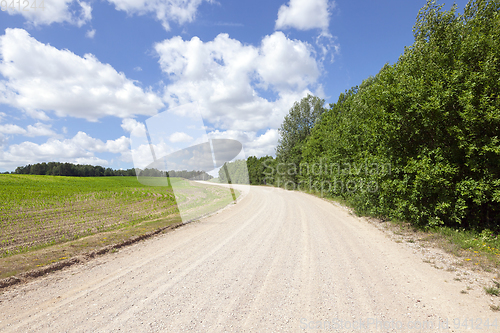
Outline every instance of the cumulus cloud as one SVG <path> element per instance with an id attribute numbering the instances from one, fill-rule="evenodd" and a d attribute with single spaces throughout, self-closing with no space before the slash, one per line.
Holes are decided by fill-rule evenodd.
<path id="1" fill-rule="evenodd" d="M 321 29 L 324 31 L 328 31 L 330 16 L 330 10 L 334 7 L 335 3 L 333 2 L 329 3 L 329 0 L 290 0 L 287 5 L 282 5 L 278 12 L 278 17 L 276 21 L 275 28 L 280 29 L 294 28 L 300 30 Z"/>
<path id="2" fill-rule="evenodd" d="M 27 131 L 23 128 L 19 126 L 12 124 L 7 124 L 3 125 L 0 125 L 0 133 L 5 134 L 25 134 L 26 132 Z"/>
<path id="3" fill-rule="evenodd" d="M 200 105 L 196 109 L 201 113 L 211 137 L 232 138 L 239 141 L 244 145 L 246 155 L 273 155 L 278 139 L 278 128 L 294 102 L 315 91 L 321 97 L 322 87 L 318 82 L 321 72 L 321 63 L 315 48 L 308 43 L 288 38 L 279 30 L 272 34 L 264 37 L 258 46 L 244 44 L 226 34 L 219 34 L 213 41 L 203 42 L 197 36 L 185 41 L 178 36 L 156 44 L 155 49 L 159 57 L 160 66 L 170 79 L 170 84 L 165 87 L 164 101 L 180 115 L 190 115 L 191 106 L 184 109 L 183 105 Z"/>
<path id="4" fill-rule="evenodd" d="M 25 135 L 30 137 L 41 136 L 56 136 L 57 134 L 51 129 L 51 125 L 47 125 L 39 122 L 34 125 L 28 125 L 26 134 Z"/>
<path id="5" fill-rule="evenodd" d="M 310 88 L 317 86 L 316 82 L 320 74 L 312 46 L 302 41 L 288 39 L 283 33 L 278 31 L 264 38 L 260 46 L 245 45 L 225 34 L 218 35 L 214 40 L 205 43 L 196 37 L 185 41 L 180 37 L 174 37 L 155 45 L 161 68 L 170 78 L 172 83 L 165 88 L 164 100 L 172 107 L 192 103 L 203 105 L 202 117 L 217 128 L 246 131 L 256 131 L 266 128 L 279 126 L 284 116 L 295 101 L 310 93 Z M 271 101 L 259 95 L 259 89 L 264 89 L 276 94 L 277 98 Z"/>
<path id="6" fill-rule="evenodd" d="M 43 0 L 43 10 L 41 6 L 42 1 L 37 1 L 37 9 L 31 7 L 26 10 L 7 10 L 6 12 L 12 15 L 22 15 L 27 21 L 29 23 L 35 26 L 45 25 L 49 25 L 53 23 L 67 23 L 79 26 L 80 27 L 90 21 L 92 17 L 92 8 L 89 2 L 87 2 L 76 0 Z M 29 6 L 34 6 L 34 1 L 29 1 Z M 21 1 L 21 5 L 24 9 L 25 1 Z"/>
<path id="7" fill-rule="evenodd" d="M 161 22 L 165 30 L 170 31 L 170 22 L 174 22 L 181 24 L 192 22 L 195 18 L 197 10 L 203 1 L 204 0 L 107 0 L 111 3 L 114 4 L 116 9 L 123 11 L 130 15 L 142 15 L 150 13 L 154 14 L 157 20 Z M 205 0 L 211 3 L 213 0 Z"/>
<path id="8" fill-rule="evenodd" d="M 216 130 L 210 133 L 210 137 L 214 139 L 220 138 L 227 139 L 232 139 L 241 142 L 244 148 L 246 156 L 257 156 L 274 155 L 279 136 L 278 129 L 268 129 L 265 133 L 259 136 L 256 132 L 246 131 L 233 131 L 235 130 L 221 131 Z"/>
<path id="9" fill-rule="evenodd" d="M 132 148 L 128 153 L 124 154 L 122 160 L 128 162 L 133 162 L 135 168 L 145 168 L 149 165 L 154 162 L 152 150 L 155 152 L 155 156 L 160 158 L 165 156 L 175 151 L 163 141 L 161 141 L 156 144 L 133 144 L 133 138 L 132 140 Z"/>
<path id="10" fill-rule="evenodd" d="M 115 140 L 107 140 L 105 143 L 99 139 L 93 138 L 84 132 L 80 131 L 71 139 L 63 141 L 63 144 L 75 145 L 87 151 L 92 152 L 97 152 L 101 153 L 105 152 L 114 153 L 121 153 L 125 152 L 129 150 L 130 144 L 129 138 L 123 136 Z"/>
<path id="11" fill-rule="evenodd" d="M 169 141 L 173 143 L 184 142 L 191 142 L 193 139 L 194 138 L 185 133 L 181 132 L 176 132 L 169 136 Z"/>
<path id="12" fill-rule="evenodd" d="M 94 29 L 90 30 L 89 29 L 86 33 L 86 37 L 92 39 L 95 37 L 96 30 Z"/>
<path id="13" fill-rule="evenodd" d="M 60 50 L 53 47 L 39 42 L 22 29 L 6 29 L 6 34 L 0 37 L 0 74 L 8 80 L 0 80 L 0 103 L 5 103 L 22 110 L 32 117 L 44 120 L 48 119 L 46 112 L 52 111 L 59 117 L 70 116 L 94 121 L 106 116 L 113 116 L 126 118 L 136 115 L 153 115 L 164 106 L 160 98 L 151 91 L 145 91 L 136 85 L 122 73 L 117 72 L 111 65 L 101 63 L 93 54 L 87 54 L 82 58 L 67 50 Z"/>
<path id="14" fill-rule="evenodd" d="M 123 119 L 122 122 L 121 126 L 126 132 L 130 133 L 134 136 L 138 137 L 142 137 L 146 136 L 146 128 L 144 124 L 139 122 L 134 119 L 126 118 L 128 119 Z"/>
<path id="15" fill-rule="evenodd" d="M 261 55 L 258 60 L 257 71 L 264 83 L 273 85 L 279 89 L 294 90 L 302 90 L 315 83 L 320 74 L 316 60 L 313 55 L 313 48 L 308 44 L 301 41 L 288 39 L 282 32 L 277 32 L 264 38 L 262 42 L 260 53 Z"/>
<path id="16" fill-rule="evenodd" d="M 123 136 L 115 140 L 108 140 L 105 142 L 91 137 L 87 134 L 83 132 L 78 132 L 73 138 L 61 140 L 51 138 L 46 143 L 38 144 L 31 142 L 24 142 L 20 144 L 10 145 L 6 151 L 0 151 L 0 167 L 6 169 L 14 169 L 18 166 L 50 161 L 67 162 L 79 164 L 91 164 L 108 165 L 107 161 L 95 156 L 95 153 L 119 153 L 125 156 L 130 153 L 130 141 L 128 137 Z"/>
<path id="17" fill-rule="evenodd" d="M 44 124 L 39 122 L 34 125 L 30 125 L 25 129 L 17 125 L 11 124 L 6 124 L 0 125 L 0 133 L 4 134 L 8 134 L 23 135 L 30 137 L 41 136 L 56 136 L 57 134 L 52 130 L 50 125 Z"/>
<path id="18" fill-rule="evenodd" d="M 274 155 L 277 144 L 279 138 L 279 134 L 277 129 L 268 129 L 265 133 L 251 141 L 246 144 L 246 152 L 247 156 L 257 156 Z"/>

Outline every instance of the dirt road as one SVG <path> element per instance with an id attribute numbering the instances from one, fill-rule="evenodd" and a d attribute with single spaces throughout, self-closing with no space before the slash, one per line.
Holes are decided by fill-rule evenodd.
<path id="1" fill-rule="evenodd" d="M 84 265 L 75 266 L 8 290 L 0 296 L 0 332 L 179 332 L 186 331 L 209 332 L 299 332 L 303 331 L 406 332 L 428 331 L 448 332 L 457 331 L 457 318 L 461 329 L 481 328 L 478 332 L 500 332 L 499 314 L 490 310 L 484 290 L 471 290 L 467 295 L 460 292 L 465 289 L 464 282 L 454 280 L 453 272 L 435 269 L 420 259 L 408 248 L 391 240 L 371 224 L 352 216 L 345 210 L 321 199 L 302 193 L 253 186 L 249 193 L 237 204 L 204 220 L 186 225 L 174 231 L 96 259 Z"/>

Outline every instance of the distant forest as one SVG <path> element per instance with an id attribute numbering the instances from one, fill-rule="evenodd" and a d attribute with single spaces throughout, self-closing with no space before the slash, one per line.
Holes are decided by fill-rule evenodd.
<path id="1" fill-rule="evenodd" d="M 138 169 L 116 170 L 109 168 L 105 168 L 101 166 L 84 165 L 68 163 L 54 162 L 44 163 L 46 162 L 19 167 L 11 174 L 25 174 L 40 175 L 63 176 L 86 177 L 117 176 L 135 176 L 138 174 L 145 177 L 178 177 L 196 180 L 211 180 L 213 177 L 203 171 L 189 171 L 185 170 L 179 171 L 172 171 L 166 172 L 155 169 Z"/>

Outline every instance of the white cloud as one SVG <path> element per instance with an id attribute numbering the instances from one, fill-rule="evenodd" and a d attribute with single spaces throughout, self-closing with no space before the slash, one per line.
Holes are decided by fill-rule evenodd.
<path id="1" fill-rule="evenodd" d="M 86 37 L 92 39 L 95 37 L 96 30 L 94 29 L 90 30 L 89 29 L 86 33 Z"/>
<path id="2" fill-rule="evenodd" d="M 243 145 L 246 156 L 255 156 L 259 157 L 267 155 L 275 155 L 275 148 L 277 144 L 279 135 L 277 129 L 268 129 L 265 133 L 259 136 L 254 132 L 229 130 L 227 131 L 215 131 L 210 133 L 210 137 L 215 139 L 220 138 L 237 140 Z"/>
<path id="3" fill-rule="evenodd" d="M 246 155 L 274 155 L 278 137 L 278 128 L 294 102 L 298 101 L 312 91 L 322 98 L 322 87 L 318 82 L 321 65 L 313 46 L 305 42 L 287 38 L 281 31 L 277 31 L 263 38 L 259 46 L 247 45 L 231 38 L 226 34 L 220 34 L 213 41 L 204 42 L 195 37 L 190 40 L 184 40 L 178 36 L 156 44 L 155 48 L 160 58 L 159 62 L 162 69 L 169 77 L 171 83 L 165 87 L 164 99 L 177 113 L 188 114 L 191 109 L 199 110 L 212 131 L 211 136 L 220 134 L 224 138 L 232 138 L 243 143 Z M 193 108 L 191 102 L 202 107 Z M 261 136 L 256 134 L 265 131 Z M 184 105 L 191 106 L 184 109 Z"/>
<path id="4" fill-rule="evenodd" d="M 278 127 L 294 102 L 311 92 L 309 88 L 317 86 L 316 82 L 320 74 L 312 46 L 307 43 L 286 38 L 282 32 L 276 32 L 264 38 L 260 46 L 245 45 L 225 34 L 218 35 L 214 40 L 205 43 L 196 37 L 186 41 L 177 36 L 154 45 L 159 57 L 162 70 L 170 76 L 172 83 L 166 87 L 164 99 L 172 107 L 192 103 L 203 105 L 202 116 L 218 128 L 245 131 L 256 131 L 266 128 Z M 257 90 L 268 89 L 279 97 L 275 100 L 271 101 L 261 96 Z"/>
<path id="5" fill-rule="evenodd" d="M 5 134 L 25 134 L 27 131 L 23 128 L 19 127 L 21 126 L 10 124 L 6 124 L 4 125 L 0 125 L 0 133 Z"/>
<path id="6" fill-rule="evenodd" d="M 279 134 L 277 129 L 269 129 L 267 132 L 258 137 L 254 140 L 247 143 L 246 148 L 246 152 L 247 156 L 257 156 L 274 155 L 276 146 L 278 142 Z"/>
<path id="7" fill-rule="evenodd" d="M 122 153 L 128 151 L 130 148 L 130 141 L 128 137 L 123 136 L 115 140 L 107 140 L 106 143 L 98 139 L 93 138 L 84 132 L 80 131 L 73 138 L 69 140 L 65 140 L 64 143 L 73 144 L 78 146 L 88 151 L 93 152 L 97 152 Z"/>
<path id="8" fill-rule="evenodd" d="M 76 0 L 44 0 L 43 10 L 41 6 L 42 1 L 38 1 L 36 4 L 37 8 L 31 7 L 36 3 L 33 1 L 29 1 L 30 8 L 26 10 L 7 10 L 6 12 L 12 15 L 21 15 L 31 24 L 35 26 L 45 25 L 49 25 L 53 23 L 67 23 L 79 26 L 80 27 L 90 21 L 92 17 L 92 8 L 88 2 Z M 23 8 L 28 1 L 21 1 L 21 7 Z"/>
<path id="9" fill-rule="evenodd" d="M 73 161 L 71 162 L 75 164 L 88 165 L 99 165 L 105 167 L 107 167 L 109 164 L 110 163 L 106 160 L 98 158 L 94 156 L 95 157 L 89 157 L 77 158 Z"/>
<path id="10" fill-rule="evenodd" d="M 128 137 L 123 136 L 115 140 L 108 140 L 104 142 L 98 139 L 93 138 L 83 132 L 78 132 L 73 138 L 62 140 L 51 138 L 46 143 L 38 144 L 31 142 L 24 142 L 20 144 L 10 145 L 6 151 L 0 151 L 0 168 L 9 169 L 14 169 L 18 166 L 51 161 L 76 163 L 77 164 L 91 164 L 108 165 L 108 162 L 95 156 L 95 153 L 109 153 L 122 154 L 122 159 L 130 153 L 130 141 Z"/>
<path id="11" fill-rule="evenodd" d="M 41 136 L 56 136 L 57 134 L 52 130 L 50 125 L 47 125 L 39 122 L 34 125 L 30 125 L 25 129 L 17 125 L 10 124 L 0 125 L 0 133 L 5 134 L 17 134 L 26 136 L 30 137 Z"/>
<path id="12" fill-rule="evenodd" d="M 129 152 L 130 148 L 130 139 L 127 137 L 123 136 L 115 140 L 107 140 L 105 144 L 101 146 L 101 152 L 119 153 L 121 154 Z M 98 151 L 100 150 L 95 150 Z"/>
<path id="13" fill-rule="evenodd" d="M 176 132 L 169 136 L 169 141 L 173 143 L 184 142 L 191 142 L 193 139 L 194 138 L 185 133 L 181 132 Z"/>
<path id="14" fill-rule="evenodd" d="M 70 116 L 95 121 L 100 118 L 107 116 L 126 118 L 136 115 L 154 115 L 163 105 L 161 99 L 154 93 L 150 91 L 145 91 L 136 85 L 122 73 L 117 72 L 111 65 L 101 63 L 93 54 L 87 54 L 82 58 L 67 50 L 60 50 L 53 47 L 39 42 L 33 38 L 24 29 L 6 29 L 6 34 L 0 37 L 0 74 L 8 79 L 0 82 L 0 103 L 5 103 L 22 110 L 32 117 L 44 120 L 48 119 L 46 112 L 53 111 L 59 117 Z"/>
<path id="15" fill-rule="evenodd" d="M 133 145 L 132 149 L 128 152 L 123 155 L 122 160 L 126 162 L 133 162 L 135 168 L 146 168 L 149 164 L 154 162 L 151 150 L 152 148 L 155 153 L 156 158 L 163 157 L 175 151 L 163 141 L 161 141 L 157 144 L 143 144 Z"/>
<path id="16" fill-rule="evenodd" d="M 275 27 L 277 29 L 281 29 L 294 28 L 300 30 L 321 29 L 324 31 L 328 31 L 330 16 L 330 9 L 336 6 L 334 2 L 329 3 L 329 0 L 290 0 L 288 5 L 282 5 L 279 9 Z"/>
<path id="17" fill-rule="evenodd" d="M 275 32 L 274 34 L 265 37 L 262 42 L 261 49 L 261 56 L 259 60 L 257 71 L 262 78 L 264 82 L 288 90 L 302 90 L 316 82 L 320 74 L 316 60 L 313 56 L 313 48 L 308 44 L 301 41 L 288 39 L 282 32 Z"/>
<path id="18" fill-rule="evenodd" d="M 325 61 L 327 56 L 330 55 L 330 62 L 333 63 L 335 56 L 340 53 L 340 45 L 336 41 L 336 37 L 335 37 L 328 33 L 322 33 L 316 37 L 316 46 L 320 49 L 322 57 L 322 61 Z"/>
<path id="19" fill-rule="evenodd" d="M 51 125 L 47 125 L 39 122 L 34 125 L 28 125 L 27 130 L 26 136 L 32 137 L 39 136 L 56 136 L 57 134 L 51 129 Z"/>
<path id="20" fill-rule="evenodd" d="M 114 5 L 117 10 L 125 11 L 127 14 L 131 15 L 135 14 L 142 15 L 149 13 L 153 13 L 157 19 L 161 22 L 165 30 L 170 31 L 170 22 L 174 22 L 181 24 L 192 22 L 195 18 L 197 10 L 203 1 L 204 0 L 107 0 Z M 213 0 L 205 0 L 211 3 Z"/>
<path id="21" fill-rule="evenodd" d="M 92 8 L 89 3 L 77 0 L 78 4 L 81 6 L 82 10 L 81 9 L 81 14 L 77 22 L 77 25 L 80 26 L 84 25 L 84 24 L 92 19 Z"/>
<path id="22" fill-rule="evenodd" d="M 122 122 L 121 126 L 126 132 L 131 133 L 132 136 L 138 137 L 142 137 L 146 136 L 146 128 L 144 124 L 139 122 L 134 119 L 126 118 L 128 119 L 123 119 Z"/>

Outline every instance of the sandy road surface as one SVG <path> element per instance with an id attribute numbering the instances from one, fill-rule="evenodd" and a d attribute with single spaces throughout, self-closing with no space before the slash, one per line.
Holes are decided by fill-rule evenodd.
<path id="1" fill-rule="evenodd" d="M 84 265 L 74 266 L 26 284 L 9 289 L 0 296 L 0 332 L 176 332 L 187 331 L 210 332 L 284 332 L 317 331 L 321 324 L 329 332 L 342 323 L 341 331 L 376 332 L 417 332 L 418 325 L 434 325 L 434 329 L 424 331 L 452 332 L 456 329 L 435 329 L 445 319 L 452 328 L 456 317 L 461 319 L 462 328 L 478 328 L 481 319 L 481 332 L 500 332 L 500 327 L 484 327 L 485 320 L 499 319 L 498 313 L 491 311 L 482 291 L 461 294 L 464 284 L 453 280 L 453 273 L 436 269 L 425 263 L 404 246 L 394 242 L 373 226 L 349 215 L 346 211 L 318 198 L 306 194 L 253 186 L 249 193 L 237 204 L 200 222 L 191 223 L 174 231 L 99 258 Z"/>

